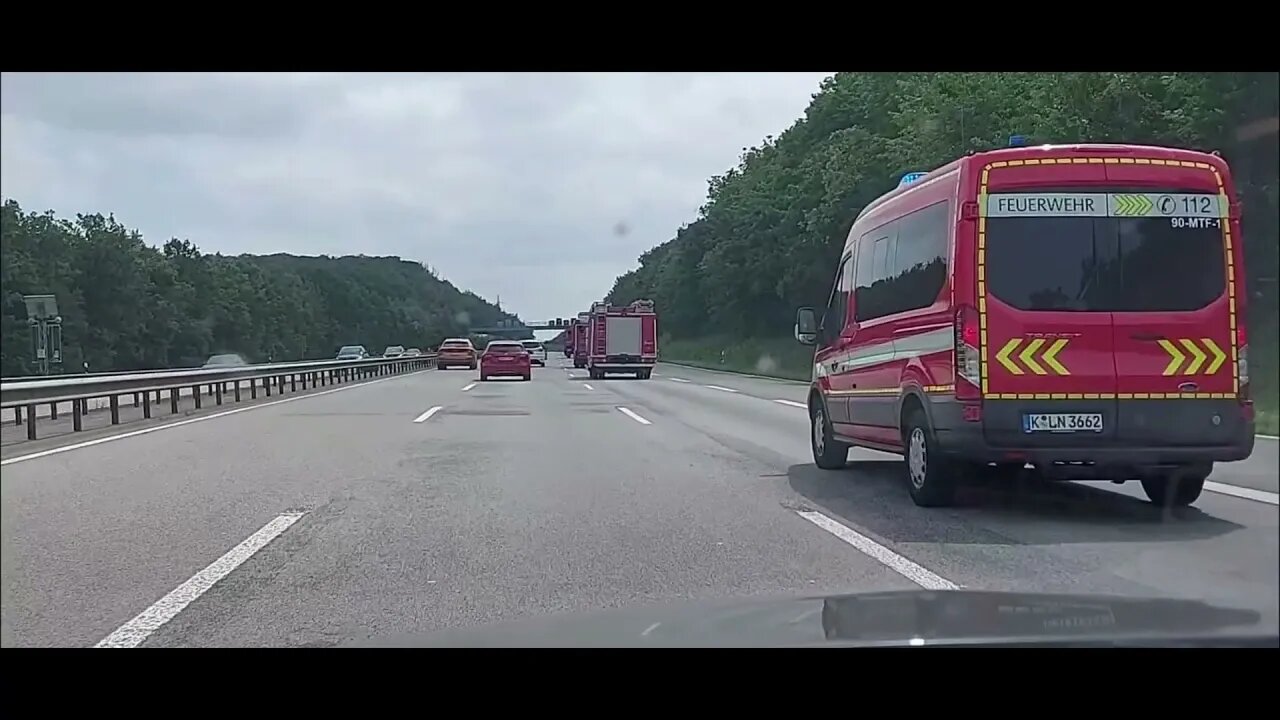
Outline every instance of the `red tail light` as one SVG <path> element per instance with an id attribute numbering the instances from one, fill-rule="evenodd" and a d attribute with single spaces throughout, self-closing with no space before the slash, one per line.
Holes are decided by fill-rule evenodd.
<path id="1" fill-rule="evenodd" d="M 954 322 L 955 334 L 954 366 L 956 398 L 964 400 L 975 400 L 981 397 L 980 335 L 979 318 L 975 308 L 965 305 L 957 309 Z"/>

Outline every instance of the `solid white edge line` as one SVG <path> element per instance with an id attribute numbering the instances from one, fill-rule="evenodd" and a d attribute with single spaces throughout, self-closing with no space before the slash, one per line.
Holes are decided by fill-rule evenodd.
<path id="1" fill-rule="evenodd" d="M 683 383 L 690 383 L 691 381 L 684 378 L 672 377 L 668 379 L 674 382 Z"/>
<path id="2" fill-rule="evenodd" d="M 618 410 L 637 422 L 644 425 L 651 425 L 650 421 L 640 416 L 626 407 L 617 406 Z"/>
<path id="3" fill-rule="evenodd" d="M 739 391 L 735 389 L 730 388 L 716 385 L 704 385 L 704 387 L 725 392 L 734 393 L 738 393 Z"/>
<path id="4" fill-rule="evenodd" d="M 1204 489 L 1212 492 L 1275 505 L 1280 504 L 1280 495 L 1271 492 L 1210 481 L 1205 481 Z"/>
<path id="5" fill-rule="evenodd" d="M 94 648 L 131 648 L 139 645 L 158 629 L 175 617 L 192 602 L 202 595 L 304 516 L 305 512 L 281 513 L 246 539 L 163 597 L 141 613 L 121 626 L 96 644 Z"/>
<path id="6" fill-rule="evenodd" d="M 583 383 L 583 387 L 586 389 L 590 390 L 594 390 L 593 386 L 589 384 L 585 383 Z"/>
<path id="7" fill-rule="evenodd" d="M 461 388 L 461 392 L 466 392 L 474 388 L 477 384 L 475 381 Z"/>
<path id="8" fill-rule="evenodd" d="M 777 403 L 808 410 L 808 407 L 806 404 L 794 401 L 783 399 L 775 399 L 774 402 Z"/>
<path id="9" fill-rule="evenodd" d="M 443 409 L 443 406 L 434 406 L 424 412 L 413 420 L 414 423 L 420 423 L 424 422 L 438 412 Z"/>
<path id="10" fill-rule="evenodd" d="M 1255 437 L 1270 440 L 1280 440 L 1280 436 L 1268 435 L 1260 434 L 1256 434 Z"/>
<path id="11" fill-rule="evenodd" d="M 955 590 L 962 587 L 932 572 L 912 561 L 894 552 L 820 512 L 814 511 L 797 511 L 800 516 L 839 538 L 861 552 L 922 587 L 931 590 Z"/>
<path id="12" fill-rule="evenodd" d="M 387 381 L 401 379 L 430 369 L 425 369 L 401 375 L 371 380 L 315 392 L 247 406 L 207 415 L 178 421 L 104 437 L 1 460 L 1 466 L 61 453 L 109 442 L 214 419 L 248 411 L 358 388 Z"/>

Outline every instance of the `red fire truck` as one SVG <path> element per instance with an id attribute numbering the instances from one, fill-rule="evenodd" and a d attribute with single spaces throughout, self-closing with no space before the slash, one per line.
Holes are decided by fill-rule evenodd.
<path id="1" fill-rule="evenodd" d="M 604 302 L 594 303 L 587 325 L 589 355 L 587 361 L 590 378 L 601 379 L 608 373 L 622 373 L 633 374 L 640 379 L 649 379 L 657 358 L 657 317 L 652 300 L 637 300 L 626 306 L 614 306 Z"/>
<path id="2" fill-rule="evenodd" d="M 565 358 L 572 358 L 574 353 L 577 322 L 577 318 L 572 318 L 568 320 L 568 324 L 563 334 L 563 350 Z"/>
<path id="3" fill-rule="evenodd" d="M 575 368 L 586 368 L 589 354 L 588 349 L 587 335 L 590 312 L 579 313 L 573 327 L 572 345 L 573 349 L 573 364 Z"/>

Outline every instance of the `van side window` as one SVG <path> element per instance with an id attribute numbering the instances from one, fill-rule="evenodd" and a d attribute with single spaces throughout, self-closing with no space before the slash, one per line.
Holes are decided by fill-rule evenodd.
<path id="1" fill-rule="evenodd" d="M 949 203 L 944 201 L 911 213 L 896 221 L 897 237 L 892 269 L 887 278 L 889 286 L 884 295 L 889 304 L 884 314 L 892 314 L 927 307 L 935 301 L 943 288 L 947 277 Z"/>
<path id="2" fill-rule="evenodd" d="M 825 346 L 829 345 L 838 337 L 846 322 L 850 291 L 852 280 L 853 256 L 846 256 L 842 262 L 835 280 L 832 293 L 822 319 L 819 334 L 821 345 Z"/>
<path id="3" fill-rule="evenodd" d="M 857 321 L 861 322 L 877 318 L 887 314 L 888 300 L 886 296 L 886 277 L 892 264 L 894 227 L 895 223 L 890 223 L 863 236 L 859 242 L 859 263 L 855 287 L 855 312 Z"/>
<path id="4" fill-rule="evenodd" d="M 949 203 L 944 201 L 914 212 L 874 230 L 860 238 L 855 299 L 856 319 L 861 322 L 929 306 L 935 301 L 945 285 L 947 275 Z"/>

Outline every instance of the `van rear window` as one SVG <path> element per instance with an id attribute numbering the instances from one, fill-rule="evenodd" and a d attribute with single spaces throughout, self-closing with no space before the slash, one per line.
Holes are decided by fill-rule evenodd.
<path id="1" fill-rule="evenodd" d="M 1036 311 L 1188 311 L 1202 308 L 1222 295 L 1225 288 L 1223 236 L 1217 218 L 1188 223 L 1185 218 L 1047 217 L 992 217 L 987 220 L 986 251 L 986 277 L 989 293 L 1017 309 Z"/>

